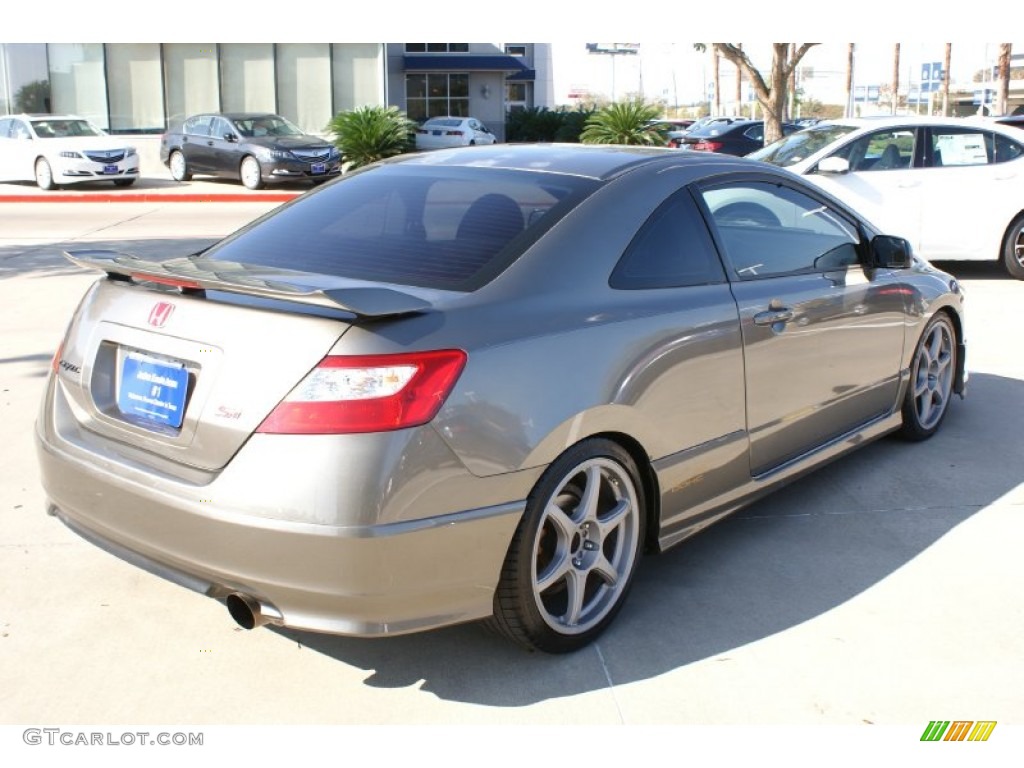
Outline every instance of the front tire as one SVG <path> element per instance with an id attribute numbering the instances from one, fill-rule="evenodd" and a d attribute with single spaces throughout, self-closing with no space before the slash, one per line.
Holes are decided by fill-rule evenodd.
<path id="1" fill-rule="evenodd" d="M 54 181 L 51 166 L 45 158 L 38 158 L 35 164 L 34 171 L 36 183 L 40 189 L 48 191 L 56 189 L 56 185 Z"/>
<path id="2" fill-rule="evenodd" d="M 192 180 L 192 174 L 188 167 L 186 159 L 184 155 L 181 151 L 175 150 L 170 155 L 168 162 L 170 172 L 173 179 L 178 182 L 185 182 Z"/>
<path id="3" fill-rule="evenodd" d="M 247 189 L 253 190 L 257 190 L 263 187 L 260 164 L 255 157 L 250 155 L 243 158 L 240 167 L 240 177 L 243 184 Z"/>
<path id="4" fill-rule="evenodd" d="M 119 187 L 130 187 L 136 182 L 136 178 L 128 178 L 124 179 L 119 179 L 113 180 L 114 186 Z"/>
<path id="5" fill-rule="evenodd" d="M 1011 224 L 1004 239 L 1003 248 L 1003 259 L 1004 267 L 1011 276 L 1020 280 L 1024 280 L 1024 214 L 1020 214 Z"/>
<path id="6" fill-rule="evenodd" d="M 635 462 L 621 446 L 601 437 L 581 442 L 561 455 L 543 474 L 527 500 L 527 506 L 508 551 L 494 599 L 493 627 L 510 639 L 530 649 L 556 653 L 572 652 L 590 643 L 607 628 L 622 607 L 630 587 L 644 541 L 646 501 Z"/>
<path id="7" fill-rule="evenodd" d="M 938 312 L 928 324 L 915 350 L 910 374 L 910 379 L 902 410 L 903 423 L 901 433 L 908 440 L 920 441 L 931 437 L 939 428 L 948 410 L 948 406 L 953 393 L 953 384 L 957 368 L 957 354 L 956 335 L 950 318 L 944 312 Z"/>

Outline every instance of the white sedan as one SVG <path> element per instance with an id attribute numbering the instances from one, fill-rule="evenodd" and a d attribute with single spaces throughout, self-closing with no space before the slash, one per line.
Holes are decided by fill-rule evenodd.
<path id="1" fill-rule="evenodd" d="M 482 123 L 473 117 L 462 117 L 447 116 L 431 118 L 416 128 L 416 148 L 420 150 L 446 148 L 475 145 L 488 145 L 496 143 L 496 136 Z"/>
<path id="2" fill-rule="evenodd" d="M 41 189 L 50 190 L 62 185 L 88 181 L 112 181 L 115 186 L 131 186 L 139 178 L 139 158 L 135 148 L 126 144 L 122 138 L 110 136 L 84 118 L 71 115 L 14 115 L 0 118 L 0 180 L 17 181 L 34 181 Z"/>
<path id="3" fill-rule="evenodd" d="M 1024 280 L 1024 134 L 1014 128 L 972 118 L 908 117 L 845 119 L 823 122 L 785 138 L 746 156 L 786 167 L 849 204 L 886 233 L 908 238 L 917 254 L 929 260 L 1001 260 L 1011 275 Z"/>

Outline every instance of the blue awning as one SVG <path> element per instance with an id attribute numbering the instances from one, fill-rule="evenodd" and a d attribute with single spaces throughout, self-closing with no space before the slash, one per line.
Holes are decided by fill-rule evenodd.
<path id="1" fill-rule="evenodd" d="M 403 64 L 406 71 L 432 72 L 501 72 L 516 74 L 532 71 L 521 62 L 518 57 L 503 55 L 450 54 L 445 55 L 425 54 L 423 55 L 404 55 Z"/>

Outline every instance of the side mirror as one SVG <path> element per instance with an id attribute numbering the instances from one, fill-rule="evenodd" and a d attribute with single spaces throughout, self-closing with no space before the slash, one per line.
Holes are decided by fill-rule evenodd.
<path id="1" fill-rule="evenodd" d="M 872 266 L 883 268 L 898 269 L 906 269 L 912 265 L 912 249 L 910 244 L 906 239 L 898 237 L 885 235 L 879 235 L 870 240 Z"/>
<path id="2" fill-rule="evenodd" d="M 230 132 L 226 132 L 223 137 L 225 141 L 232 142 L 237 142 L 237 136 Z"/>
<path id="3" fill-rule="evenodd" d="M 847 174 L 850 170 L 849 161 L 844 158 L 832 156 L 832 157 L 823 158 L 817 165 L 817 169 L 819 173 L 837 174 Z"/>

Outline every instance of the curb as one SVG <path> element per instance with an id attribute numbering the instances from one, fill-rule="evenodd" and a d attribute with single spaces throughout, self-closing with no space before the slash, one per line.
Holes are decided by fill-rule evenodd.
<path id="1" fill-rule="evenodd" d="M 89 193 L 66 195 L 6 195 L 0 194 L 0 203 L 135 203 L 168 202 L 193 203 L 224 202 L 240 203 L 251 202 L 286 202 L 300 196 L 302 192 L 254 194 L 230 193 L 211 194 L 207 193 L 138 193 Z"/>

